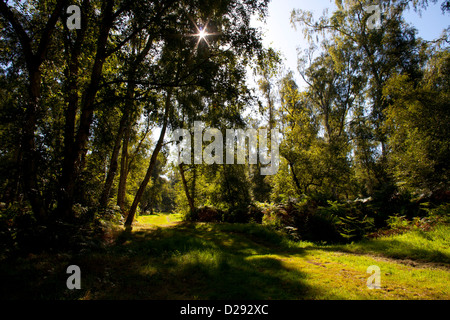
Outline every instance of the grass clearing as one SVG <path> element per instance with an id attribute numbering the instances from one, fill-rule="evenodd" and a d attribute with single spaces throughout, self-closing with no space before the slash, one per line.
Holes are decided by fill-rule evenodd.
<path id="1" fill-rule="evenodd" d="M 379 239 L 342 246 L 321 246 L 306 242 L 293 242 L 276 232 L 260 225 L 240 224 L 173 223 L 166 227 L 167 217 L 172 222 L 177 220 L 177 216 L 161 215 L 139 217 L 137 226 L 131 234 L 122 234 L 116 243 L 102 250 L 75 255 L 39 255 L 22 258 L 18 261 L 3 261 L 0 265 L 0 271 L 3 276 L 2 298 L 57 299 L 218 299 L 222 300 L 235 299 L 276 300 L 291 299 L 449 299 L 450 269 L 446 259 L 448 252 L 448 226 L 438 227 L 425 236 L 417 234 L 395 236 L 391 239 Z M 70 291 L 65 288 L 66 277 L 65 268 L 71 264 L 77 264 L 82 269 L 82 290 Z M 365 284 L 370 275 L 365 271 L 373 264 L 381 268 L 381 289 L 369 290 Z M 422 249 L 408 259 L 422 259 L 409 264 L 394 257 L 406 257 L 414 249 Z M 397 250 L 393 245 L 394 240 L 403 242 Z"/>
<path id="2" fill-rule="evenodd" d="M 402 234 L 383 237 L 342 246 L 336 246 L 333 248 L 352 253 L 359 253 L 379 255 L 386 257 L 398 259 L 409 259 L 426 262 L 431 262 L 445 264 L 450 264 L 450 225 L 441 224 L 429 231 L 415 230 L 407 232 Z"/>
<path id="3" fill-rule="evenodd" d="M 136 218 L 136 222 L 135 223 L 138 228 L 142 225 L 143 225 L 145 229 L 149 225 L 160 226 L 158 227 L 172 225 L 182 221 L 183 218 L 181 214 L 159 213 L 158 214 L 148 215 L 142 215 Z"/>

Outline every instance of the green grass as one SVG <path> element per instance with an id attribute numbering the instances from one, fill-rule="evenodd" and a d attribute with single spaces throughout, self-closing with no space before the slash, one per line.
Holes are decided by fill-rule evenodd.
<path id="1" fill-rule="evenodd" d="M 133 232 L 121 234 L 116 243 L 102 250 L 75 255 L 61 254 L 42 254 L 9 261 L 3 261 L 0 266 L 2 276 L 2 299 L 28 298 L 34 299 L 253 299 L 449 299 L 450 271 L 448 263 L 449 226 L 439 226 L 425 234 L 413 232 L 401 235 L 342 246 L 321 246 L 305 242 L 292 242 L 279 233 L 260 225 L 252 224 L 216 224 L 172 223 L 180 220 L 181 216 L 159 215 L 139 217 Z M 82 290 L 72 291 L 65 289 L 66 274 L 65 269 L 69 264 L 77 264 L 82 270 Z M 367 266 L 376 265 L 381 269 L 381 290 L 371 290 L 367 288 Z M 408 257 L 408 261 L 396 259 Z M 169 227 L 167 217 L 171 223 Z"/>
<path id="2" fill-rule="evenodd" d="M 168 225 L 182 221 L 183 218 L 181 214 L 159 213 L 158 214 L 150 215 L 144 215 L 137 217 L 136 221 L 138 225 L 140 224 L 147 225 L 164 226 Z"/>
<path id="3" fill-rule="evenodd" d="M 428 262 L 432 262 L 450 264 L 450 225 L 441 224 L 429 231 L 415 230 L 398 235 L 394 235 L 380 238 L 368 241 L 364 241 L 344 246 L 339 246 L 335 247 L 352 253 L 369 253 L 397 259 L 410 259 Z"/>

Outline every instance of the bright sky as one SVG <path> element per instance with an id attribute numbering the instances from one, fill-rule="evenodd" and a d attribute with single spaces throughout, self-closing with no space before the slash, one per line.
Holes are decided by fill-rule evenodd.
<path id="1" fill-rule="evenodd" d="M 265 34 L 264 40 L 264 44 L 280 51 L 286 60 L 285 63 L 286 67 L 295 73 L 298 80 L 297 67 L 297 48 L 300 47 L 303 49 L 308 47 L 306 42 L 300 29 L 296 31 L 290 23 L 290 17 L 293 9 L 302 9 L 314 12 L 314 18 L 319 18 L 327 7 L 330 15 L 335 7 L 334 0 L 272 0 L 269 6 L 269 16 L 265 25 L 255 20 L 253 22 L 255 26 L 261 26 Z M 426 40 L 432 40 L 441 36 L 443 30 L 450 25 L 450 13 L 442 14 L 440 7 L 441 0 L 436 4 L 432 4 L 423 12 L 421 17 L 413 11 L 406 13 L 405 19 L 418 29 L 418 35 Z"/>

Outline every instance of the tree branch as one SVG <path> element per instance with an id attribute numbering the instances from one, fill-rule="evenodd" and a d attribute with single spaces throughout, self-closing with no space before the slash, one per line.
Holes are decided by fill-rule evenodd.
<path id="1" fill-rule="evenodd" d="M 23 27 L 16 18 L 15 14 L 12 12 L 10 7 L 2 0 L 0 0 L 0 12 L 5 18 L 12 26 L 19 39 L 20 42 L 25 55 L 27 62 L 32 60 L 34 55 L 31 44 L 31 40 Z"/>
<path id="2" fill-rule="evenodd" d="M 48 48 L 50 41 L 51 35 L 63 9 L 66 6 L 67 0 L 59 0 L 56 5 L 56 6 L 51 15 L 42 33 L 41 37 L 37 51 L 36 56 L 38 60 L 38 64 L 41 64 L 45 58 Z"/>

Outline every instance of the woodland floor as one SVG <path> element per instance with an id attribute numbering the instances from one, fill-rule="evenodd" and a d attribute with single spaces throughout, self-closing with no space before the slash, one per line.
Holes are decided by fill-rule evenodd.
<path id="1" fill-rule="evenodd" d="M 440 248 L 432 247 L 433 239 L 424 237 L 431 245 L 418 248 L 401 238 L 383 239 L 349 245 L 325 246 L 304 242 L 294 242 L 260 225 L 183 223 L 178 215 L 157 214 L 138 218 L 131 233 L 118 233 L 109 246 L 97 251 L 88 251 L 77 254 L 47 253 L 31 255 L 12 261 L 0 262 L 2 287 L 1 299 L 81 299 L 86 300 L 109 299 L 143 299 L 176 300 L 193 299 L 206 300 L 211 299 L 228 300 L 250 299 L 254 300 L 333 299 L 357 300 L 377 299 L 401 300 L 405 299 L 450 300 L 450 272 L 448 238 L 440 242 Z M 81 270 L 81 290 L 70 290 L 66 288 L 67 266 L 77 264 Z M 369 289 L 366 284 L 368 278 L 367 267 L 377 265 L 381 271 L 381 289 Z M 402 250 L 403 255 L 394 253 L 393 248 L 403 247 L 411 251 Z"/>

